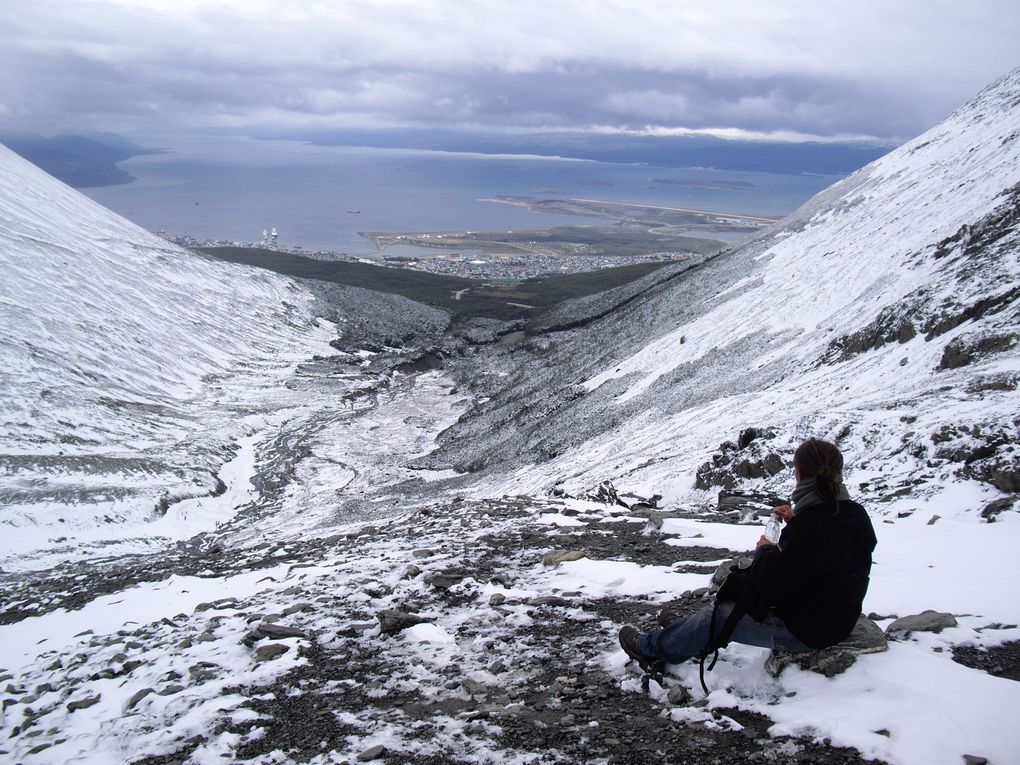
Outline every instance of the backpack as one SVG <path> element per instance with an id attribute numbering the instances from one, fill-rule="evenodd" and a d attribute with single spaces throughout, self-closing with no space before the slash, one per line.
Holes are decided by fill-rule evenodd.
<path id="1" fill-rule="evenodd" d="M 759 558 L 757 554 L 751 564 L 743 568 L 733 567 L 717 592 L 710 622 L 708 639 L 699 657 L 699 679 L 705 694 L 710 693 L 705 681 L 706 661 L 709 654 L 714 655 L 706 671 L 712 671 L 718 659 L 719 650 L 727 646 L 738 623 L 745 615 L 749 615 L 756 621 L 761 621 L 768 613 L 770 604 L 760 596 L 754 586 L 754 574 Z M 734 603 L 733 609 L 717 633 L 716 629 L 717 615 L 721 603 Z"/>

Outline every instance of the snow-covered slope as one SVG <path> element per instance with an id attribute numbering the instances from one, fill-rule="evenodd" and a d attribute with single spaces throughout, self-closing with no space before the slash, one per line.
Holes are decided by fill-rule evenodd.
<path id="1" fill-rule="evenodd" d="M 0 286 L 3 326 L 2 532 L 6 549 L 36 550 L 34 561 L 0 559 L 0 682 L 7 683 L 0 718 L 0 753 L 22 762 L 438 760 L 502 762 L 626 760 L 860 762 L 846 747 L 889 763 L 1011 762 L 1020 740 L 1009 716 L 1020 702 L 1017 672 L 1020 517 L 1017 512 L 1020 85 L 1020 69 L 989 88 L 939 127 L 820 195 L 775 228 L 700 266 L 671 268 L 605 295 L 562 306 L 531 324 L 531 336 L 484 347 L 448 336 L 445 361 L 457 387 L 439 371 L 401 375 L 392 356 L 353 346 L 336 358 L 294 366 L 329 338 L 329 326 L 316 327 L 310 289 L 267 275 L 218 266 L 168 246 L 50 181 L 4 152 L 0 156 L 0 247 L 9 280 Z M 704 696 L 692 663 L 650 679 L 617 647 L 616 633 L 626 620 L 651 628 L 659 602 L 675 598 L 697 609 L 717 563 L 753 546 L 760 530 L 714 514 L 720 487 L 789 494 L 789 452 L 807 434 L 834 437 L 848 455 L 850 492 L 871 510 L 880 540 L 865 607 L 881 626 L 927 609 L 941 611 L 939 634 L 916 630 L 830 679 L 791 666 L 777 678 L 765 673 L 766 650 L 734 645 L 724 651 Z M 49 569 L 69 525 L 78 548 L 97 519 L 148 518 L 160 491 L 199 494 L 214 487 L 216 471 L 225 493 L 182 501 L 137 533 L 181 537 L 231 515 L 208 536 L 146 556 L 130 555 Z M 641 494 L 662 493 L 666 514 L 564 497 L 608 478 Z M 428 325 L 430 315 L 407 304 L 387 306 L 409 324 Z M 348 313 L 365 328 L 380 311 L 375 301 Z M 440 451 L 431 454 L 434 433 L 455 420 Z M 463 416 L 463 392 L 471 387 L 478 398 Z M 542 493 L 559 484 L 559 497 L 509 496 Z M 52 541 L 26 533 L 42 523 Z"/>
<path id="2" fill-rule="evenodd" d="M 98 521 L 146 521 L 161 498 L 206 494 L 217 487 L 216 472 L 236 448 L 235 440 L 256 428 L 258 414 L 284 393 L 295 363 L 325 348 L 336 332 L 330 323 L 316 319 L 310 291 L 271 273 L 221 264 L 178 248 L 120 218 L 0 146 L 0 262 L 5 277 L 0 281 L 0 506 L 5 550 L 44 544 L 34 527 L 49 527 L 51 538 L 92 528 Z"/>
<path id="3" fill-rule="evenodd" d="M 664 494 L 667 501 L 714 498 L 719 487 L 708 469 L 696 489 L 697 469 L 715 454 L 720 461 L 759 460 L 771 451 L 785 459 L 799 440 L 811 434 L 838 439 L 853 465 L 850 481 L 866 498 L 889 498 L 909 485 L 911 500 L 950 491 L 952 506 L 973 510 L 1018 489 L 1018 300 L 1020 296 L 1020 69 L 992 85 L 940 125 L 817 196 L 789 218 L 755 238 L 686 273 L 663 271 L 660 285 L 602 319 L 581 328 L 531 337 L 529 354 L 513 349 L 493 361 L 496 373 L 479 386 L 488 399 L 448 435 L 446 457 L 461 468 L 494 469 L 502 491 L 537 492 L 559 483 L 568 491 L 590 488 L 608 477 L 624 487 Z M 740 455 L 735 448 L 715 449 L 750 426 L 772 428 L 777 437 Z M 788 479 L 785 475 L 745 483 L 778 486 Z M 570 308 L 560 307 L 555 324 L 570 325 Z M 579 318 L 599 313 L 587 303 L 577 308 Z"/>

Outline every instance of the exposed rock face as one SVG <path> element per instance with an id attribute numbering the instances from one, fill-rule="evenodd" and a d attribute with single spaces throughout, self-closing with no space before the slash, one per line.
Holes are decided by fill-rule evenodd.
<path id="1" fill-rule="evenodd" d="M 1000 513 L 1013 509 L 1017 501 L 1017 497 L 1007 497 L 989 503 L 984 509 L 981 514 L 988 522 L 994 522 L 996 518 Z"/>
<path id="2" fill-rule="evenodd" d="M 123 707 L 124 711 L 127 712 L 134 708 L 142 699 L 151 694 L 155 693 L 155 689 L 148 687 L 138 691 L 130 697 Z"/>
<path id="3" fill-rule="evenodd" d="M 1020 433 L 1020 417 L 1011 421 L 969 426 L 945 426 L 932 434 L 931 439 L 934 444 L 933 456 L 938 459 L 960 464 L 959 475 L 988 483 L 1003 492 L 1012 493 L 1020 492 L 1020 449 L 1017 444 Z"/>
<path id="4" fill-rule="evenodd" d="M 447 569 L 427 576 L 425 580 L 427 584 L 437 589 L 444 590 L 448 590 L 454 587 L 462 581 L 467 576 L 468 572 L 460 569 Z"/>
<path id="5" fill-rule="evenodd" d="M 786 667 L 795 664 L 803 669 L 808 670 L 832 677 L 843 672 L 855 663 L 858 656 L 866 654 L 884 652 L 888 648 L 886 636 L 875 622 L 861 614 L 850 636 L 842 642 L 829 648 L 803 653 L 780 652 L 774 650 L 766 662 L 765 669 L 774 677 L 778 677 Z"/>
<path id="6" fill-rule="evenodd" d="M 384 745 L 376 745 L 360 753 L 357 758 L 359 762 L 370 762 L 382 758 L 387 751 Z"/>
<path id="7" fill-rule="evenodd" d="M 954 339 L 945 348 L 939 365 L 939 369 L 954 369 L 969 365 L 978 359 L 989 354 L 998 353 L 1013 349 L 1017 343 L 1017 335 L 1010 333 L 1005 334 L 993 334 L 982 336 L 966 336 Z"/>
<path id="8" fill-rule="evenodd" d="M 876 319 L 860 330 L 833 340 L 821 360 L 825 363 L 833 363 L 847 360 L 859 354 L 878 349 L 887 344 L 895 342 L 903 344 L 918 335 L 913 318 L 916 309 L 911 303 L 886 307 Z"/>

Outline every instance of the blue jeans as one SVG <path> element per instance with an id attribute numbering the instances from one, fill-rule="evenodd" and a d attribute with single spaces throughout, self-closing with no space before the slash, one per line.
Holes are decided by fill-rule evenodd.
<path id="1" fill-rule="evenodd" d="M 709 605 L 700 611 L 667 627 L 642 634 L 638 639 L 638 649 L 645 656 L 674 664 L 700 655 L 708 641 L 713 605 Z M 739 620 L 730 641 L 761 647 L 772 648 L 793 652 L 803 652 L 813 650 L 795 637 L 779 617 L 770 611 L 762 622 L 756 622 L 748 614 Z M 733 603 L 721 603 L 716 615 L 715 632 L 719 632 L 733 608 Z"/>

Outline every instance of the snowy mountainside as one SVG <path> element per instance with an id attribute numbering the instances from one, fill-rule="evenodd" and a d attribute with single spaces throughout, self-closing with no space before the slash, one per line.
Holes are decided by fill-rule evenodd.
<path id="1" fill-rule="evenodd" d="M 528 336 L 490 323 L 448 333 L 439 312 L 347 293 L 331 295 L 327 316 L 346 327 L 335 354 L 298 364 L 333 332 L 312 322 L 311 286 L 190 261 L 183 276 L 184 255 L 13 164 L 40 199 L 0 227 L 5 261 L 34 251 L 44 264 L 67 252 L 98 263 L 110 253 L 139 264 L 116 281 L 80 268 L 74 278 L 100 280 L 107 292 L 81 301 L 56 333 L 44 285 L 23 267 L 16 281 L 35 302 L 4 286 L 4 307 L 21 332 L 3 335 L 20 374 L 39 349 L 56 347 L 65 355 L 23 378 L 32 397 L 4 378 L 4 545 L 23 532 L 30 559 L 0 560 L 0 757 L 24 763 L 225 762 L 796 762 L 818 764 L 1012 762 L 1020 744 L 1012 713 L 1020 702 L 1019 516 L 1009 510 L 1017 495 L 1017 207 L 1020 70 L 994 85 L 933 131 L 823 193 L 778 226 L 703 264 L 678 265 L 604 295 L 565 305 L 531 323 Z M 689 614 L 710 602 L 709 584 L 730 560 L 753 549 L 761 527 L 733 522 L 744 514 L 719 501 L 720 488 L 789 496 L 789 451 L 807 434 L 834 437 L 848 454 L 850 492 L 871 511 L 879 542 L 864 610 L 889 637 L 885 651 L 860 656 L 834 678 L 791 665 L 777 675 L 766 670 L 768 650 L 733 644 L 723 651 L 703 693 L 693 661 L 647 674 L 621 650 L 616 636 L 624 623 L 651 630 L 664 603 Z M 97 546 L 103 557 L 60 552 L 59 517 L 151 511 L 155 486 L 190 486 L 189 479 L 221 484 L 222 494 L 181 500 L 131 533 L 178 538 L 181 544 Z M 118 334 L 120 359 L 104 351 L 106 325 L 84 323 L 94 313 L 134 325 L 148 348 L 161 339 L 174 356 L 150 360 Z M 658 508 L 573 497 L 607 478 L 636 493 L 665 495 Z M 362 344 L 381 310 L 394 313 L 396 346 L 411 326 L 432 327 L 398 353 L 383 339 Z M 123 306 L 127 296 L 171 296 L 179 309 L 154 323 Z M 30 540 L 26 529 L 55 509 L 59 519 Z M 69 227 L 48 200 L 52 197 L 86 224 Z M 216 290 L 233 295 L 234 313 L 217 313 Z M 62 420 L 98 435 L 77 443 Z M 135 272 L 149 277 L 144 289 L 122 289 Z M 74 291 L 51 266 L 56 294 Z M 89 541 L 84 521 L 68 547 Z M 215 324 L 186 326 L 191 311 Z M 156 374 L 155 392 L 147 397 L 144 374 Z M 95 540 L 110 540 L 110 528 L 93 526 Z M 267 332 L 282 356 L 259 345 Z"/>
<path id="2" fill-rule="evenodd" d="M 253 461 L 257 432 L 313 397 L 314 375 L 297 368 L 316 354 L 333 352 L 327 344 L 337 336 L 337 325 L 347 320 L 335 306 L 367 299 L 337 287 L 324 303 L 307 286 L 265 271 L 221 263 L 176 247 L 124 220 L 47 175 L 5 148 L 0 146 L 0 255 L 5 277 L 0 284 L 0 341 L 4 362 L 0 377 L 0 518 L 5 540 L 1 557 L 106 540 L 109 535 L 184 538 L 221 520 L 211 508 L 185 510 L 186 503 L 178 505 L 178 528 L 158 514 L 182 499 L 222 493 L 227 487 L 219 473 L 222 464 Z M 415 315 L 403 300 L 399 306 L 379 305 L 442 327 L 444 317 Z M 347 389 L 337 380 L 329 390 L 332 396 Z"/>
<path id="3" fill-rule="evenodd" d="M 775 227 L 685 273 L 663 270 L 660 284 L 603 318 L 565 332 L 543 332 L 550 325 L 570 326 L 569 306 L 559 306 L 554 322 L 537 320 L 532 338 L 494 358 L 491 373 L 477 384 L 485 399 L 446 436 L 444 458 L 459 469 L 490 470 L 500 490 L 525 493 L 558 488 L 577 493 L 609 478 L 640 493 L 662 493 L 668 502 L 713 499 L 719 486 L 696 476 L 710 459 L 728 460 L 716 448 L 750 426 L 769 428 L 777 435 L 768 449 L 785 459 L 799 440 L 811 434 L 837 439 L 849 454 L 852 488 L 868 497 L 888 498 L 910 485 L 912 496 L 936 495 L 958 485 L 968 487 L 961 498 L 954 488 L 953 503 L 974 510 L 1017 490 L 1018 302 L 1020 295 L 1020 233 L 1017 228 L 1020 181 L 1020 69 L 993 84 L 935 128 L 823 192 Z M 745 488 L 780 488 L 789 479 L 784 475 L 748 481 Z M 598 314 L 589 301 L 576 309 L 580 320 Z"/>

